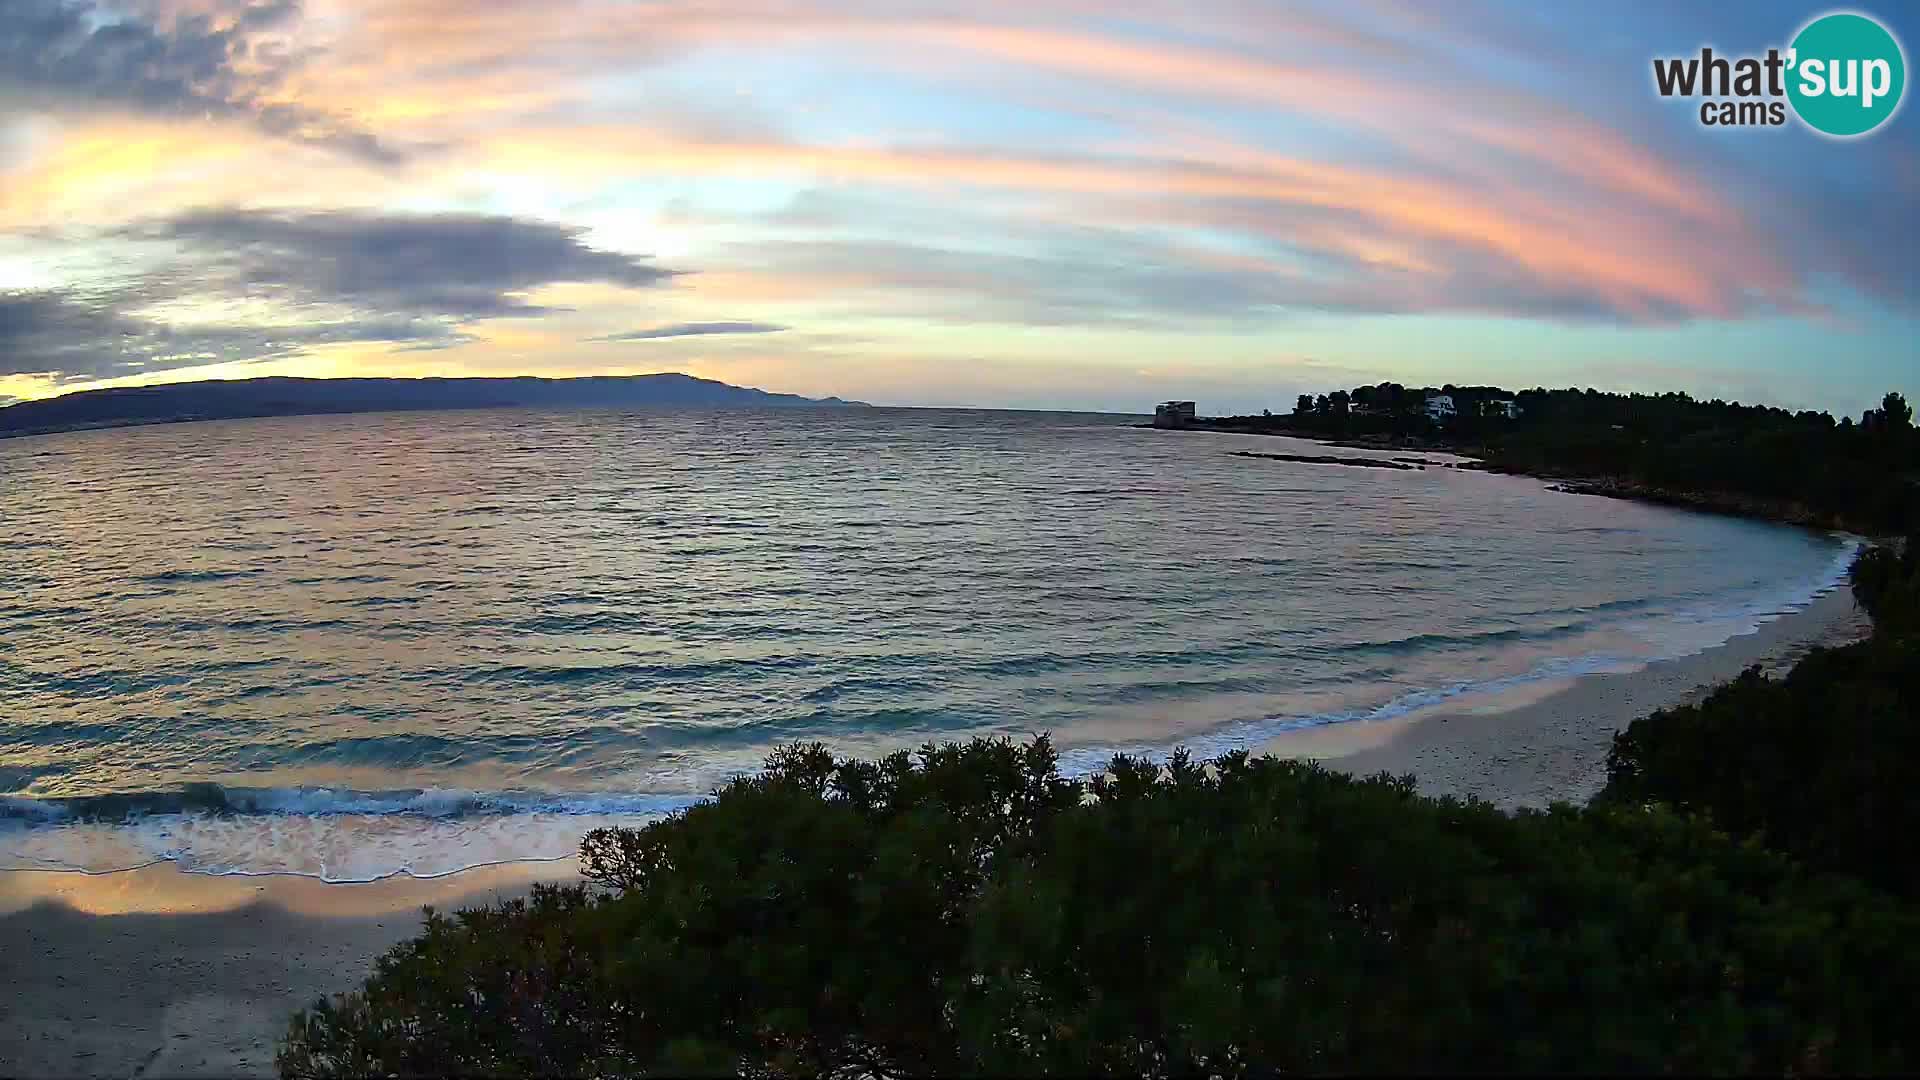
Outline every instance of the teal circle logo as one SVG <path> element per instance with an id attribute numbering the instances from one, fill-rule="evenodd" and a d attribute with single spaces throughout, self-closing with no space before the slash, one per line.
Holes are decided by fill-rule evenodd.
<path id="1" fill-rule="evenodd" d="M 1846 138 L 1866 134 L 1887 121 L 1898 109 L 1905 89 L 1905 64 L 1903 51 L 1893 35 L 1873 18 L 1845 11 L 1821 16 L 1805 26 L 1790 44 L 1787 94 L 1798 117 L 1814 129 L 1827 135 Z"/>

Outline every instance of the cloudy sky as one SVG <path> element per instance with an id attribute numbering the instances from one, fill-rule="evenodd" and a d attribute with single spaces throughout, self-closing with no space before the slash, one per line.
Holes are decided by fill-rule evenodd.
<path id="1" fill-rule="evenodd" d="M 676 370 L 769 389 L 901 403 L 1140 410 L 1167 396 L 1198 398 L 1206 411 L 1288 407 L 1295 393 L 1383 379 L 1672 390 L 1856 413 L 1893 387 L 1920 397 L 1920 115 L 1910 106 L 1874 136 L 1838 143 L 1800 129 L 1702 129 L 1694 106 L 1654 96 L 1651 57 L 1781 47 L 1819 8 L 1801 4 L 1511 5 L 1411 0 L 1019 0 L 0 0 L 0 401 L 104 384 L 255 375 L 601 374 Z M 1914 52 L 1920 10 L 1868 5 Z"/>

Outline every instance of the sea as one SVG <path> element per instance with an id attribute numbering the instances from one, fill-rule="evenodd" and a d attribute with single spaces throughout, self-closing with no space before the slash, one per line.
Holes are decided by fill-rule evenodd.
<path id="1" fill-rule="evenodd" d="M 276 418 L 93 431 L 0 441 L 0 869 L 110 872 L 164 861 L 203 874 L 300 874 L 336 882 L 437 875 L 504 861 L 569 858 L 586 828 L 643 822 L 687 805 L 796 740 L 864 756 L 970 737 L 1051 735 L 1068 772 L 1097 771 L 1118 751 L 1161 758 L 1179 746 L 1207 756 L 1310 726 L 1371 723 L 1466 695 L 1497 694 L 1707 649 L 1838 587 L 1856 542 L 1815 531 L 1550 490 L 1542 481 L 1448 467 L 1455 457 L 1338 449 L 1282 438 L 1141 429 L 1139 417 L 1032 412 L 828 408 L 698 412 L 502 410 Z M 1233 457 L 1240 451 L 1422 460 L 1407 471 Z"/>

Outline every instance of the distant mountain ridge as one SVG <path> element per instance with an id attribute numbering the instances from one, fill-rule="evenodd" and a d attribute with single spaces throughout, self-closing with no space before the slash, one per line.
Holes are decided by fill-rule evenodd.
<path id="1" fill-rule="evenodd" d="M 351 378 L 327 379 L 280 377 L 98 389 L 0 407 L 0 438 L 92 428 L 272 416 L 488 408 L 702 408 L 867 407 L 865 402 L 768 392 L 675 373 L 630 376 L 465 378 Z"/>

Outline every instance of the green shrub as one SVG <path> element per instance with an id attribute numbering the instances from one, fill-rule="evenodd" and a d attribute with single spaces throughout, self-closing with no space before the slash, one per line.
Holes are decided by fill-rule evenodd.
<path id="1" fill-rule="evenodd" d="M 1915 915 L 1855 883 L 1805 876 L 1786 859 L 1667 811 L 1620 807 L 1506 815 L 1487 806 L 1419 798 L 1408 779 L 1355 780 L 1308 765 L 1230 754 L 1203 767 L 1178 756 L 1166 770 L 1122 757 L 1092 782 L 1063 781 L 1045 739 L 1026 745 L 979 741 L 871 762 L 837 761 L 817 746 L 785 750 L 699 807 L 641 829 L 595 831 L 582 845 L 589 886 L 539 889 L 531 899 L 429 920 L 426 934 L 384 956 L 365 988 L 298 1015 L 278 1061 L 284 1075 L 690 1073 L 889 1075 L 938 1073 L 1550 1070 L 1796 1072 L 1912 1066 Z"/>
<path id="2" fill-rule="evenodd" d="M 1883 545 L 1862 554 L 1852 569 L 1853 590 L 1877 624 L 1870 641 L 1808 654 L 1784 679 L 1770 679 L 1751 669 L 1696 704 L 1657 712 L 1635 722 L 1614 738 L 1602 801 L 1618 803 L 1662 802 L 1706 817 L 1735 836 L 1751 836 L 1816 868 L 1855 875 L 1911 900 L 1920 899 L 1920 865 L 1908 853 L 1920 831 L 1920 636 L 1912 633 L 1920 606 L 1920 547 L 1909 541 L 1904 554 Z"/>
<path id="3" fill-rule="evenodd" d="M 1920 867 L 1910 855 L 1920 816 L 1920 641 L 1882 638 L 1837 649 L 1814 651 L 1783 680 L 1768 679 L 1752 669 L 1697 704 L 1661 711 L 1637 721 L 1613 740 L 1603 802 L 1659 801 L 1710 817 L 1717 826 L 1737 836 L 1750 835 L 1817 868 L 1853 874 L 1911 899 L 1920 899 Z"/>
<path id="4" fill-rule="evenodd" d="M 1850 569 L 1850 578 L 1854 594 L 1861 605 L 1874 619 L 1877 631 L 1893 635 L 1910 635 L 1920 630 L 1920 536 L 1908 537 L 1899 550 L 1889 545 L 1877 545 L 1861 554 Z"/>

